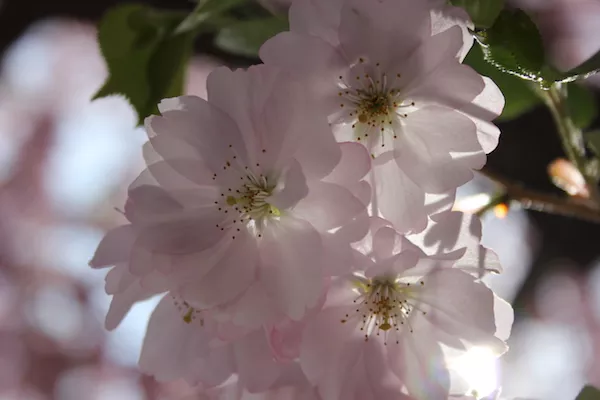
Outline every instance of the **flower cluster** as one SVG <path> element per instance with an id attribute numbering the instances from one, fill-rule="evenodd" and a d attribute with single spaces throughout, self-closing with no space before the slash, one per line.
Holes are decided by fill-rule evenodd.
<path id="1" fill-rule="evenodd" d="M 142 150 L 148 166 L 130 186 L 124 214 L 129 222 L 107 233 L 89 264 L 94 268 L 111 266 L 106 278 L 106 292 L 113 296 L 105 324 L 109 330 L 117 326 L 134 303 L 162 293 L 163 297 L 151 317 L 140 358 L 141 370 L 159 380 L 185 379 L 210 399 L 384 400 L 391 399 L 445 400 L 469 390 L 451 371 L 452 358 L 478 345 L 502 355 L 512 322 L 512 309 L 480 280 L 485 274 L 501 272 L 496 254 L 480 245 L 481 225 L 477 217 L 450 211 L 457 187 L 469 181 L 497 143 L 499 130 L 489 122 L 501 111 L 504 99 L 493 82 L 460 63 L 471 45 L 466 18 L 457 8 L 436 6 L 416 0 L 295 0 L 290 9 L 290 30 L 267 41 L 259 52 L 264 63 L 245 70 L 216 69 L 207 79 L 208 100 L 187 96 L 162 100 L 159 115 L 145 119 L 149 139 Z"/>

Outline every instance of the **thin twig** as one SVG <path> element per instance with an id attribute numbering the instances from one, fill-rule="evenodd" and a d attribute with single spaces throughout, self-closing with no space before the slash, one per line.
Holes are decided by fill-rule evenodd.
<path id="1" fill-rule="evenodd" d="M 516 201 L 524 208 L 538 211 L 570 217 L 597 223 L 600 223 L 600 208 L 594 202 L 584 199 L 572 197 L 561 197 L 526 188 L 523 184 L 509 179 L 491 171 L 486 167 L 479 172 L 499 184 L 503 186 L 506 195 L 509 200 Z"/>

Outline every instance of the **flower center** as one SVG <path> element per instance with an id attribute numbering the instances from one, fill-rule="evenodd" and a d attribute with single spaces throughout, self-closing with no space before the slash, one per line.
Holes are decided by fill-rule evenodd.
<path id="1" fill-rule="evenodd" d="M 233 187 L 225 187 L 220 195 L 220 199 L 214 202 L 218 211 L 226 214 L 225 220 L 215 226 L 222 231 L 235 228 L 234 232 L 240 232 L 243 227 L 247 228 L 258 237 L 262 236 L 262 229 L 269 219 L 278 218 L 282 212 L 276 207 L 267 202 L 276 187 L 276 182 L 262 174 L 256 174 L 246 167 L 241 170 L 234 168 L 231 164 L 226 166 L 225 170 L 229 173 L 224 179 L 228 184 L 235 183 Z M 217 179 L 216 173 L 213 179 Z M 235 239 L 235 234 L 231 237 Z"/>
<path id="2" fill-rule="evenodd" d="M 349 78 L 339 77 L 338 85 L 341 90 L 337 93 L 341 99 L 340 108 L 349 111 L 340 118 L 345 122 L 352 124 L 357 141 L 373 140 L 379 137 L 381 146 L 385 146 L 384 133 L 389 131 L 391 137 L 396 139 L 395 124 L 401 118 L 408 118 L 407 108 L 415 106 L 414 102 L 405 103 L 401 96 L 400 85 L 401 73 L 390 75 L 381 69 L 380 63 L 369 63 L 363 58 L 359 58 L 358 62 L 351 69 Z"/>
<path id="3" fill-rule="evenodd" d="M 230 195 L 226 197 L 226 203 L 237 211 L 241 212 L 243 220 L 262 219 L 271 216 L 279 216 L 280 212 L 277 208 L 271 205 L 267 202 L 267 198 L 271 196 L 276 185 L 271 184 L 267 178 L 263 176 L 257 178 L 252 175 L 246 175 L 247 182 L 243 184 L 241 188 L 235 191 L 237 195 Z"/>
<path id="4" fill-rule="evenodd" d="M 198 321 L 201 326 L 204 326 L 204 320 L 201 315 L 201 310 L 198 310 L 192 307 L 190 304 L 183 300 L 171 295 L 173 301 L 175 306 L 181 314 L 182 319 L 186 324 L 190 324 L 193 322 Z"/>
<path id="5" fill-rule="evenodd" d="M 354 319 L 359 319 L 358 325 L 364 334 L 365 342 L 373 335 L 384 337 L 384 342 L 387 346 L 388 333 L 396 334 L 396 343 L 399 343 L 399 336 L 402 326 L 406 325 L 409 332 L 414 332 L 409 319 L 416 309 L 425 316 L 426 312 L 419 309 L 415 300 L 420 286 L 424 286 L 424 282 L 420 280 L 417 284 L 405 283 L 394 277 L 378 277 L 371 279 L 356 277 L 355 283 L 358 296 L 354 301 L 356 309 L 354 314 L 347 314 L 340 322 L 345 323 Z"/>
<path id="6" fill-rule="evenodd" d="M 376 123 L 379 118 L 381 122 L 388 118 L 392 108 L 390 94 L 373 92 L 375 93 L 361 93 L 363 96 L 357 108 L 358 110 L 358 121 L 361 123 Z"/>

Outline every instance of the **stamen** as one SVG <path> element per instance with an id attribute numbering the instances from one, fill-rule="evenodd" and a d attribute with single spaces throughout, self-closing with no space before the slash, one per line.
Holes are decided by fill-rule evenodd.
<path id="1" fill-rule="evenodd" d="M 408 282 L 403 282 L 393 277 L 377 277 L 373 279 L 368 279 L 359 276 L 355 282 L 358 296 L 354 301 L 357 306 L 355 315 L 346 314 L 340 320 L 341 324 L 357 319 L 359 330 L 364 333 L 364 340 L 369 341 L 372 335 L 382 336 L 386 346 L 388 341 L 388 335 L 396 335 L 395 342 L 399 344 L 402 326 L 406 326 L 405 330 L 413 334 L 414 330 L 411 321 L 415 310 L 426 316 L 426 311 L 422 310 L 416 299 L 415 292 L 426 284 L 422 281 L 418 282 L 420 287 L 415 288 Z"/>

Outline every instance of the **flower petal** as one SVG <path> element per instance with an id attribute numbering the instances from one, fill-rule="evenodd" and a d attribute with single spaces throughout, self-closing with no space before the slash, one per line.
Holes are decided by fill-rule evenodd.
<path id="1" fill-rule="evenodd" d="M 322 311 L 309 323 L 304 332 L 301 346 L 300 361 L 303 370 L 310 382 L 314 384 L 318 383 L 321 379 L 326 378 L 325 374 L 329 370 L 336 367 L 335 363 L 344 346 L 345 343 L 351 336 L 355 327 L 348 324 L 341 323 L 341 319 L 348 313 L 352 311 L 350 306 L 340 306 L 338 307 L 331 307 Z"/>
<path id="2" fill-rule="evenodd" d="M 240 381 L 249 392 L 259 392 L 264 391 L 270 387 L 275 381 L 279 375 L 281 367 L 273 358 L 264 331 L 259 329 L 241 339 L 233 344 L 235 359 Z"/>
<path id="3" fill-rule="evenodd" d="M 504 97 L 502 93 L 495 83 L 489 77 L 483 77 L 485 87 L 473 101 L 473 102 L 462 107 L 460 110 L 472 118 L 477 126 L 479 141 L 485 153 L 489 153 L 495 149 L 498 143 L 500 131 L 495 125 L 490 122 L 502 113 L 505 103 Z"/>
<path id="4" fill-rule="evenodd" d="M 424 206 L 425 196 L 423 190 L 410 179 L 404 171 L 399 168 L 394 161 L 391 161 L 379 163 L 376 158 L 373 169 L 372 184 L 375 192 L 374 197 L 374 201 L 383 217 L 390 221 L 399 232 L 418 232 L 423 230 L 427 224 L 427 216 Z"/>
<path id="5" fill-rule="evenodd" d="M 427 192 L 436 193 L 443 193 L 454 189 L 472 179 L 473 175 L 471 168 L 480 168 L 485 161 L 485 156 L 482 151 L 474 156 L 458 158 L 453 157 L 452 152 L 476 152 L 481 148 L 477 140 L 475 124 L 468 118 L 455 111 L 438 107 L 430 106 L 419 110 L 409 115 L 402 135 L 394 142 L 397 152 L 395 160 L 399 167 L 417 184 Z"/>
<path id="6" fill-rule="evenodd" d="M 339 35 L 342 48 L 349 62 L 354 62 L 361 57 L 368 57 L 372 63 L 379 62 L 384 68 L 393 65 L 392 57 L 396 60 L 405 58 L 412 50 L 419 45 L 422 38 L 428 36 L 431 31 L 431 26 L 429 10 L 425 3 L 406 0 L 386 0 L 375 2 L 367 2 L 360 0 L 347 0 L 342 8 Z"/>
<path id="7" fill-rule="evenodd" d="M 235 371 L 235 361 L 232 346 L 228 345 L 220 345 L 212 348 L 207 354 L 202 357 L 198 358 L 194 361 L 193 365 L 185 379 L 191 385 L 200 385 L 206 388 L 214 387 L 219 385 L 226 381 Z"/>
<path id="8" fill-rule="evenodd" d="M 235 237 L 225 254 L 209 272 L 196 282 L 190 282 L 181 288 L 182 296 L 189 301 L 201 308 L 208 308 L 224 304 L 234 299 L 250 287 L 254 279 L 257 266 L 258 254 L 255 238 L 245 230 L 240 232 L 236 232 Z"/>
<path id="9" fill-rule="evenodd" d="M 279 222 L 271 224 L 264 232 L 260 248 L 261 262 L 260 279 L 268 293 L 280 309 L 291 318 L 298 320 L 303 316 L 307 308 L 314 306 L 318 300 L 323 288 L 323 245 L 319 233 L 307 222 L 285 215 Z"/>
<path id="10" fill-rule="evenodd" d="M 339 163 L 332 172 L 323 180 L 333 183 L 348 187 L 362 179 L 367 175 L 371 168 L 371 158 L 368 152 L 364 146 L 358 143 L 350 142 L 345 142 L 340 144 L 340 148 L 342 153 L 341 159 Z"/>
<path id="11" fill-rule="evenodd" d="M 306 183 L 306 179 L 303 173 L 301 166 L 295 159 L 279 179 L 278 186 L 273 194 L 265 200 L 282 211 L 293 207 L 308 195 L 309 189 Z M 283 183 L 281 187 L 279 183 Z"/>
<path id="12" fill-rule="evenodd" d="M 124 290 L 114 295 L 111 301 L 105 322 L 105 328 L 108 330 L 113 330 L 118 326 L 134 304 L 147 299 L 159 293 L 147 291 L 141 287 L 139 281 L 137 281 L 129 286 Z"/>
<path id="13" fill-rule="evenodd" d="M 239 162 L 248 165 L 248 157 L 243 139 L 234 121 L 226 114 L 214 105 L 198 97 L 192 96 L 182 96 L 174 99 L 169 99 L 170 106 L 163 108 L 162 116 L 149 117 L 146 122 L 146 128 L 151 137 L 163 135 L 183 141 L 194 149 L 202 160 L 215 172 L 221 171 L 224 164 L 234 155 L 233 149 Z M 154 141 L 153 146 L 158 153 L 165 151 L 166 159 L 173 155 L 172 147 L 176 141 L 171 142 L 165 141 Z M 166 145 L 161 148 L 158 143 Z M 198 134 L 198 127 L 202 128 Z M 176 107 L 170 107 L 175 103 Z M 190 153 L 186 151 L 186 155 Z"/>
<path id="14" fill-rule="evenodd" d="M 92 259 L 90 260 L 89 265 L 94 268 L 104 267 L 114 265 L 120 262 L 128 262 L 133 245 L 136 239 L 136 233 L 134 229 L 131 225 L 123 225 L 109 231 L 103 238 L 98 246 Z"/>
<path id="15" fill-rule="evenodd" d="M 294 214 L 310 222 L 318 231 L 323 232 L 339 227 L 350 220 L 362 211 L 366 209 L 365 205 L 358 199 L 352 195 L 350 191 L 339 185 L 321 182 L 315 182 L 310 185 L 310 189 L 307 197 L 300 201 L 294 209 Z"/>
<path id="16" fill-rule="evenodd" d="M 198 320 L 194 320 L 190 323 L 186 323 L 183 318 L 183 313 L 177 307 L 174 300 L 170 295 L 166 295 L 159 303 L 151 316 L 143 344 L 139 362 L 140 369 L 145 373 L 149 374 L 159 381 L 166 381 L 184 377 L 196 359 L 208 351 L 208 342 L 211 336 L 208 331 Z"/>
<path id="17" fill-rule="evenodd" d="M 325 2 L 318 0 L 299 0 L 292 3 L 289 14 L 291 31 L 318 37 L 328 42 L 333 46 L 337 46 L 339 43 L 337 32 L 340 22 L 340 14 L 345 0 L 330 0 Z"/>
<path id="18" fill-rule="evenodd" d="M 431 338 L 427 331 L 419 331 L 418 334 L 407 332 L 403 335 L 404 349 L 404 366 L 402 378 L 410 395 L 417 398 L 428 399 L 446 399 L 448 395 L 450 382 L 447 368 L 445 365 L 440 345 Z"/>

